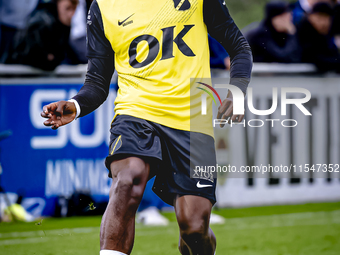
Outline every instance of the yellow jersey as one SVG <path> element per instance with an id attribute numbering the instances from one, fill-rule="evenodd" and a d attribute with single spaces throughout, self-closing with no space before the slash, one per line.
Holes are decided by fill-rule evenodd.
<path id="1" fill-rule="evenodd" d="M 207 29 L 203 19 L 203 0 L 187 0 L 183 1 L 163 0 L 152 1 L 130 0 L 97 0 L 102 17 L 104 32 L 114 52 L 115 68 L 118 73 L 118 84 L 119 88 L 115 104 L 115 114 L 129 115 L 161 124 L 176 129 L 200 132 L 213 136 L 211 107 L 208 108 L 208 116 L 200 115 L 200 96 L 203 92 L 199 90 L 195 91 L 195 84 L 190 85 L 190 79 L 210 78 L 210 70 L 208 36 Z M 208 97 L 208 106 L 212 104 Z"/>

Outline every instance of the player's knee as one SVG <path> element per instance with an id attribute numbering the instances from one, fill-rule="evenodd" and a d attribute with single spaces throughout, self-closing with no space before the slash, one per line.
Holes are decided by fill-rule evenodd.
<path id="1" fill-rule="evenodd" d="M 205 217 L 196 218 L 198 217 L 186 217 L 178 220 L 179 225 L 181 236 L 185 242 L 195 242 L 195 240 L 200 240 L 208 236 L 209 226 L 208 222 L 207 224 L 207 218 L 206 220 Z"/>
<path id="2" fill-rule="evenodd" d="M 180 226 L 181 230 L 181 233 L 182 237 L 191 236 L 198 236 L 206 234 L 207 230 L 205 227 L 203 222 L 181 222 Z"/>

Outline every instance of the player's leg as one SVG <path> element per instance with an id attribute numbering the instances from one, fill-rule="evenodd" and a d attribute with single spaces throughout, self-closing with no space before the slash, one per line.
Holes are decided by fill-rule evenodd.
<path id="1" fill-rule="evenodd" d="M 112 162 L 110 166 L 113 180 L 110 192 L 110 197 L 108 205 L 102 219 L 100 234 L 100 250 L 112 250 L 120 252 L 124 254 L 130 254 L 133 246 L 135 229 L 135 215 L 143 194 L 148 178 L 150 170 L 150 165 L 141 159 L 134 157 L 131 157 L 120 160 L 116 160 Z"/>
<path id="2" fill-rule="evenodd" d="M 216 239 L 213 232 L 209 227 L 209 222 L 212 206 L 211 202 L 206 198 L 197 196 L 187 195 L 182 196 L 177 196 L 175 203 L 175 209 L 176 215 L 180 230 L 180 234 L 179 249 L 182 255 L 213 255 L 215 251 L 216 247 Z"/>

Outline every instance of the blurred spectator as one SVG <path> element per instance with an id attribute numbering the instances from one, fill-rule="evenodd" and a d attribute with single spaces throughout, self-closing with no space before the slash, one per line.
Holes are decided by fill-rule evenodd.
<path id="1" fill-rule="evenodd" d="M 336 2 L 334 8 L 334 18 L 332 26 L 332 33 L 335 37 L 335 43 L 338 49 L 340 49 L 340 0 Z"/>
<path id="2" fill-rule="evenodd" d="M 7 57 L 8 51 L 9 50 L 13 40 L 13 38 L 16 32 L 21 29 L 24 29 L 26 25 L 28 17 L 36 7 L 38 3 L 38 0 L 0 0 L 0 63 L 3 63 Z"/>
<path id="3" fill-rule="evenodd" d="M 229 70 L 230 68 L 230 59 L 229 55 L 221 44 L 216 40 L 209 35 L 208 36 L 209 45 L 210 55 L 210 66 L 211 68 L 215 68 Z"/>
<path id="4" fill-rule="evenodd" d="M 70 59 L 75 58 L 74 54 L 69 45 L 69 39 L 71 20 L 75 12 L 79 0 L 56 0 L 49 3 L 43 4 L 33 13 L 28 22 L 27 28 L 17 33 L 13 41 L 13 47 L 6 62 L 6 63 L 30 65 L 45 70 L 52 70 L 57 66 L 68 56 Z"/>
<path id="5" fill-rule="evenodd" d="M 84 0 L 79 0 L 79 3 L 76 10 L 71 22 L 70 43 L 71 48 L 72 48 L 76 55 L 79 62 L 84 64 L 87 63 L 86 50 L 86 32 L 87 2 Z"/>
<path id="6" fill-rule="evenodd" d="M 300 62 L 300 53 L 297 36 L 295 35 L 296 29 L 292 22 L 292 16 L 288 4 L 284 2 L 271 2 L 266 5 L 265 14 L 265 19 L 260 23 L 259 27 L 250 31 L 245 35 L 252 49 L 254 60 L 254 62 L 270 62 L 289 63 Z"/>
<path id="7" fill-rule="evenodd" d="M 329 4 L 325 3 L 317 3 L 313 8 L 310 14 L 307 15 L 301 22 L 298 27 L 298 34 L 300 43 L 302 47 L 302 61 L 309 63 L 314 63 L 318 68 L 321 71 L 335 70 L 340 71 L 340 56 L 337 48 L 334 42 L 334 39 L 330 33 L 332 22 L 333 9 Z"/>
<path id="8" fill-rule="evenodd" d="M 331 4 L 331 3 L 335 1 L 331 0 L 298 0 L 297 2 L 293 4 L 293 23 L 297 26 L 307 14 L 311 12 L 314 5 L 320 2 L 327 2 Z"/>
<path id="9" fill-rule="evenodd" d="M 299 24 L 301 20 L 305 17 L 305 15 L 311 11 L 314 4 L 317 0 L 299 0 L 294 4 L 293 15 L 293 22 L 295 25 Z"/>

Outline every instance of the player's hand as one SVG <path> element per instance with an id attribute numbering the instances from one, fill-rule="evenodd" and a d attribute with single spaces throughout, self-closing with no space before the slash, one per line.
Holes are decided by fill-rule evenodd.
<path id="1" fill-rule="evenodd" d="M 67 124 L 71 122 L 75 119 L 76 115 L 76 107 L 74 103 L 73 102 L 63 101 L 58 101 L 60 102 L 55 102 L 44 106 L 43 108 L 43 112 L 41 114 L 42 117 L 47 119 L 44 123 L 45 126 L 50 126 L 55 130 L 62 126 Z"/>
<path id="2" fill-rule="evenodd" d="M 232 94 L 229 89 L 229 91 L 227 97 L 222 103 L 223 104 L 219 106 L 217 115 L 217 119 L 223 119 L 228 120 L 228 124 L 231 124 L 231 120 L 233 122 L 240 122 L 243 120 L 244 116 L 244 114 L 242 115 L 233 115 L 233 98 Z M 220 127 L 224 127 L 224 124 L 222 123 L 221 122 Z"/>

